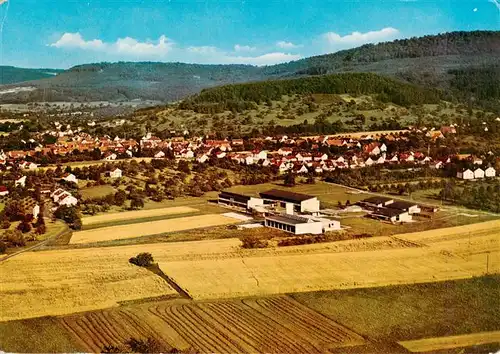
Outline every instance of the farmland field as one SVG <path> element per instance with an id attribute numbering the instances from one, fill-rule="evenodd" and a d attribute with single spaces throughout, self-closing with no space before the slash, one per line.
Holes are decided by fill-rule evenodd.
<path id="1" fill-rule="evenodd" d="M 356 252 L 332 252 L 320 245 L 315 245 L 322 251 L 303 254 L 280 254 L 279 250 L 274 255 L 245 254 L 217 257 L 204 256 L 165 261 L 160 259 L 160 268 L 196 299 L 203 299 L 261 295 L 337 289 L 372 287 L 400 284 L 429 282 L 468 278 L 489 272 L 493 273 L 500 272 L 500 220 L 476 225 L 483 230 L 480 234 L 469 237 L 460 232 L 461 228 L 443 229 L 439 231 L 444 241 L 416 247 Z M 434 232 L 421 232 L 423 238 Z M 189 254 L 189 245 L 186 244 L 186 254 Z M 218 277 L 210 277 L 215 273 Z M 455 237 L 453 241 L 446 240 Z M 210 283 L 205 282 L 209 277 Z"/>
<path id="2" fill-rule="evenodd" d="M 114 194 L 115 190 L 112 186 L 108 185 L 100 185 L 102 186 L 98 186 L 86 188 L 79 189 L 82 196 L 82 199 L 101 198 L 106 196 L 110 194 Z"/>
<path id="3" fill-rule="evenodd" d="M 100 224 L 104 224 L 133 219 L 142 219 L 161 216 L 166 215 L 170 215 L 192 213 L 196 212 L 199 210 L 190 207 L 184 206 L 180 206 L 178 207 L 163 208 L 148 210 L 131 211 L 125 212 L 113 213 L 109 213 L 100 215 L 84 217 L 82 218 L 82 222 L 83 226 L 86 226 Z"/>
<path id="4" fill-rule="evenodd" d="M 176 296 L 177 294 L 165 281 L 147 270 L 128 264 L 128 257 L 135 255 L 132 251 L 124 256 L 119 254 L 107 254 L 94 248 L 90 252 L 83 252 L 79 250 L 65 251 L 27 252 L 0 263 L 0 272 L 2 276 L 2 285 L 0 289 L 0 321 L 28 318 L 50 315 L 56 315 L 117 306 L 120 302 L 160 296 Z"/>
<path id="5" fill-rule="evenodd" d="M 322 291 L 290 294 L 295 300 L 339 322 L 360 334 L 376 341 L 391 342 L 417 340 L 424 338 L 470 334 L 479 332 L 500 330 L 500 319 L 498 315 L 500 304 L 500 274 L 488 276 L 450 281 L 416 284 L 399 285 L 375 288 Z"/>
<path id="6" fill-rule="evenodd" d="M 79 339 L 87 351 L 97 352 L 107 345 L 120 345 L 130 337 L 139 338 L 154 337 L 168 349 L 175 347 L 183 350 L 190 349 L 202 353 L 240 353 L 273 352 L 321 353 L 331 348 L 360 344 L 364 342 L 363 338 L 344 327 L 287 297 L 282 296 L 259 299 L 230 300 L 217 302 L 206 302 L 196 303 L 184 301 L 166 302 L 136 306 L 132 309 L 128 308 L 106 310 L 78 315 L 68 316 L 61 319 L 64 326 Z"/>
<path id="7" fill-rule="evenodd" d="M 105 241 L 116 240 L 146 236 L 191 229 L 231 224 L 239 222 L 237 220 L 215 214 L 206 214 L 208 215 L 189 216 L 165 220 L 154 221 L 125 225 L 100 228 L 100 229 L 75 232 L 70 241 L 71 244 L 81 244 L 101 242 Z"/>
<path id="8" fill-rule="evenodd" d="M 245 250 L 240 248 L 241 242 L 237 239 L 232 239 L 109 247 L 31 252 L 27 252 L 0 264 L 0 273 L 5 274 L 3 280 L 7 285 L 0 288 L 0 296 L 3 300 L 0 319 L 18 319 L 55 314 L 64 314 L 113 306 L 122 301 L 175 294 L 162 279 L 143 269 L 137 268 L 127 263 L 129 258 L 141 252 L 150 252 L 165 274 L 172 278 L 196 299 L 210 299 L 228 297 L 263 295 L 350 288 L 373 287 L 397 284 L 419 283 L 455 279 L 464 279 L 484 274 L 488 270 L 491 274 L 500 272 L 499 252 L 500 246 L 499 221 L 475 225 L 483 230 L 480 235 L 460 235 L 460 228 L 441 229 L 442 243 L 437 239 L 427 245 L 420 246 L 416 243 L 398 243 L 396 238 L 342 241 L 342 243 L 330 243 L 257 250 Z M 422 232 L 423 239 L 433 232 Z"/>

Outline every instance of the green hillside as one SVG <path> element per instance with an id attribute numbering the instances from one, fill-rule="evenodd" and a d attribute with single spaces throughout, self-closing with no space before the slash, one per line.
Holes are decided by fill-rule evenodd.
<path id="1" fill-rule="evenodd" d="M 208 89 L 204 89 L 201 93 L 186 100 L 181 104 L 181 109 L 191 109 L 198 112 L 221 112 L 225 110 L 234 110 L 238 111 L 250 107 L 252 102 L 257 104 L 273 100 L 280 100 L 283 95 L 308 94 L 331 94 L 376 95 L 381 102 L 391 102 L 403 106 L 427 103 L 438 103 L 443 94 L 437 90 L 427 89 L 370 73 L 345 73 L 343 74 L 327 75 L 293 79 L 265 81 L 252 83 L 229 85 Z"/>
<path id="2" fill-rule="evenodd" d="M 499 87 L 500 31 L 476 31 L 472 32 L 455 32 L 363 46 L 356 48 L 282 64 L 264 67 L 257 67 L 249 65 L 209 65 L 146 62 L 132 63 L 128 62 L 89 64 L 77 66 L 62 73 L 55 77 L 43 78 L 21 84 L 39 88 L 32 91 L 0 95 L 0 102 L 67 101 L 86 101 L 105 100 L 114 101 L 138 99 L 155 100 L 166 102 L 178 101 L 203 89 L 222 85 L 258 81 L 355 72 L 378 74 L 421 86 L 442 89 L 460 101 L 471 101 L 478 105 L 500 111 L 500 107 L 497 90 L 482 87 Z M 480 83 L 476 78 L 469 80 L 476 73 L 482 73 Z"/>
<path id="3" fill-rule="evenodd" d="M 0 66 L 0 85 L 18 83 L 28 81 L 52 78 L 57 74 L 63 72 L 63 70 L 51 69 L 32 69 L 18 68 L 10 66 Z"/>

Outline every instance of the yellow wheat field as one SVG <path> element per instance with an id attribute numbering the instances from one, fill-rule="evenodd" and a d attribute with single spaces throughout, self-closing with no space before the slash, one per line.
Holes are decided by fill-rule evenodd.
<path id="1" fill-rule="evenodd" d="M 398 284 L 429 282 L 468 278 L 487 273 L 500 273 L 500 234 L 494 222 L 481 226 L 482 232 L 469 238 L 468 233 L 464 235 L 459 228 L 441 229 L 442 242 L 434 238 L 433 243 L 420 247 L 354 252 L 329 252 L 324 248 L 316 254 L 310 252 L 306 254 L 280 254 L 261 256 L 245 252 L 225 258 L 179 259 L 165 262 L 161 259 L 160 268 L 196 299 L 236 297 L 351 288 L 384 286 Z"/>
<path id="2" fill-rule="evenodd" d="M 119 302 L 166 295 L 175 295 L 176 293 L 164 280 L 145 269 L 134 266 L 128 263 L 128 258 L 136 254 L 132 251 L 117 253 L 96 252 L 90 249 L 86 250 L 49 251 L 45 252 L 27 252 L 0 263 L 0 272 L 2 279 L 2 284 L 0 288 L 0 321 L 28 318 L 50 315 L 57 315 L 117 306 Z"/>
<path id="3" fill-rule="evenodd" d="M 241 242 L 237 239 L 230 239 L 172 243 L 162 243 L 109 247 L 72 249 L 23 253 L 0 264 L 2 283 L 0 287 L 0 321 L 50 315 L 66 314 L 115 306 L 123 301 L 174 294 L 164 281 L 146 270 L 130 265 L 127 260 L 141 252 L 150 252 L 163 271 L 197 299 L 232 297 L 376 286 L 466 278 L 500 271 L 500 237 L 496 223 L 483 223 L 475 226 L 481 232 L 476 235 L 460 233 L 461 228 L 442 229 L 432 241 L 421 247 L 371 249 L 377 239 L 387 241 L 387 237 L 368 240 L 357 240 L 302 246 L 296 246 L 259 250 L 245 250 L 240 248 Z M 356 252 L 356 245 L 358 241 L 360 246 Z"/>
<path id="4" fill-rule="evenodd" d="M 399 342 L 405 348 L 412 352 L 427 352 L 464 347 L 481 345 L 491 343 L 500 343 L 500 331 L 493 331 L 491 332 L 482 332 L 470 334 L 453 336 L 428 338 L 424 339 Z"/>
<path id="5" fill-rule="evenodd" d="M 193 208 L 185 206 L 180 206 L 178 207 L 174 207 L 164 208 L 145 210 L 133 211 L 114 213 L 92 216 L 82 218 L 82 223 L 84 226 L 100 224 L 118 221 L 134 219 L 140 219 L 160 216 L 167 215 L 182 214 L 187 213 L 193 213 L 198 211 L 198 209 Z"/>
<path id="6" fill-rule="evenodd" d="M 108 227 L 77 232 L 73 234 L 70 244 L 81 244 L 115 240 L 139 237 L 164 233 L 199 228 L 225 225 L 240 222 L 231 218 L 215 214 L 209 214 L 205 215 L 201 215 L 140 223 Z"/>

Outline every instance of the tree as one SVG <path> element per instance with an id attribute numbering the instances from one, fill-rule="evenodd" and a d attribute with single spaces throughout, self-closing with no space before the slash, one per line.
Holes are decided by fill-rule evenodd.
<path id="1" fill-rule="evenodd" d="M 290 187 L 295 186 L 296 182 L 295 181 L 295 176 L 292 172 L 288 172 L 284 179 L 284 185 Z"/>
<path id="2" fill-rule="evenodd" d="M 125 191 L 121 190 L 120 190 L 116 192 L 114 198 L 114 204 L 118 206 L 122 206 L 125 202 L 127 198 L 127 195 Z"/>
<path id="3" fill-rule="evenodd" d="M 17 229 L 23 233 L 27 233 L 31 231 L 32 227 L 30 222 L 26 220 L 23 220 L 22 222 L 18 224 Z"/>
<path id="4" fill-rule="evenodd" d="M 2 254 L 6 252 L 7 248 L 7 244 L 2 241 L 0 241 L 0 254 Z"/>
<path id="5" fill-rule="evenodd" d="M 26 245 L 26 241 L 21 231 L 17 230 L 9 230 L 5 231 L 2 238 L 7 242 L 11 244 L 15 247 L 21 246 L 25 246 Z"/>
<path id="6" fill-rule="evenodd" d="M 154 260 L 151 254 L 151 253 L 143 252 L 145 253 L 140 253 L 135 257 L 129 258 L 129 262 L 135 265 L 142 267 L 146 267 L 151 266 Z"/>
<path id="7" fill-rule="evenodd" d="M 144 202 L 142 198 L 138 196 L 135 196 L 131 201 L 130 207 L 132 208 L 130 209 L 139 209 L 144 207 Z"/>
<path id="8" fill-rule="evenodd" d="M 184 160 L 180 160 L 178 164 L 178 170 L 183 173 L 188 174 L 191 172 L 188 162 Z"/>
<path id="9" fill-rule="evenodd" d="M 54 215 L 56 218 L 62 220 L 68 224 L 72 229 L 76 230 L 80 230 L 82 225 L 81 220 L 80 212 L 79 211 L 76 207 L 72 206 L 61 206 L 55 211 Z"/>

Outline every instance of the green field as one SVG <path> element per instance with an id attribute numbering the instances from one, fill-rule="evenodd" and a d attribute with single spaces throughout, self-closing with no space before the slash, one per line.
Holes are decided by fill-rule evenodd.
<path id="1" fill-rule="evenodd" d="M 114 194 L 116 191 L 112 186 L 108 185 L 100 185 L 102 186 L 98 186 L 86 188 L 81 189 L 80 192 L 83 200 L 89 199 L 100 198 L 108 196 L 106 195 Z"/>
<path id="2" fill-rule="evenodd" d="M 360 289 L 304 293 L 291 295 L 294 299 L 342 324 L 360 334 L 376 341 L 395 341 L 464 334 L 486 331 L 500 330 L 500 318 L 497 313 L 500 308 L 500 275 L 489 276 L 465 280 L 441 282 L 413 285 L 391 286 L 379 288 Z"/>

